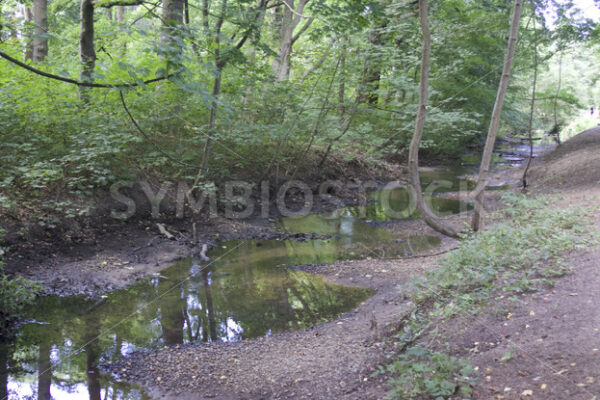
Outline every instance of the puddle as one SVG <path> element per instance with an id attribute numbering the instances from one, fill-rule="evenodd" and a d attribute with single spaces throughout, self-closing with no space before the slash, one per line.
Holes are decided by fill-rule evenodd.
<path id="1" fill-rule="evenodd" d="M 328 320 L 354 308 L 373 294 L 371 290 L 325 283 L 320 277 L 295 270 L 283 268 L 281 264 L 301 264 L 333 261 L 340 258 L 363 257 L 337 239 L 321 241 L 302 242 L 290 241 L 238 241 L 224 242 L 208 254 L 216 261 L 206 270 L 189 259 L 180 262 L 151 278 L 142 281 L 125 290 L 114 291 L 101 300 L 87 300 L 82 297 L 63 298 L 54 296 L 39 299 L 34 307 L 27 312 L 27 318 L 34 321 L 24 325 L 15 341 L 0 349 L 0 365 L 9 367 L 9 371 L 0 371 L 0 398 L 18 399 L 29 398 L 46 399 L 49 392 L 53 398 L 68 399 L 145 399 L 143 392 L 134 386 L 119 382 L 99 371 L 98 365 L 118 359 L 137 348 L 153 348 L 196 341 L 211 341 L 229 342 L 303 328 Z"/>

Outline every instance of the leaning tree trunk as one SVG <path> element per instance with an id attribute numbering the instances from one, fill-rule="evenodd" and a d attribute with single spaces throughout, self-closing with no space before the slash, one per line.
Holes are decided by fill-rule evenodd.
<path id="1" fill-rule="evenodd" d="M 92 0 L 81 0 L 80 17 L 81 20 L 79 42 L 79 51 L 80 61 L 82 65 L 79 75 L 80 82 L 92 82 L 96 58 L 94 43 L 94 8 Z M 90 88 L 79 87 L 79 98 L 87 102 L 88 99 L 87 92 Z"/>
<path id="2" fill-rule="evenodd" d="M 418 210 L 427 224 L 437 231 L 448 236 L 457 237 L 459 232 L 439 218 L 431 211 L 425 202 L 422 191 L 418 168 L 418 155 L 420 143 L 423 133 L 427 113 L 428 93 L 428 87 L 430 63 L 431 38 L 428 17 L 428 7 L 427 0 L 419 0 L 419 9 L 423 40 L 420 75 L 419 105 L 417 115 L 415 129 L 409 148 L 409 160 L 408 162 L 412 188 Z"/>
<path id="3" fill-rule="evenodd" d="M 48 39 L 43 35 L 46 35 L 48 31 L 47 2 L 47 0 L 34 0 L 33 5 L 34 31 L 33 46 L 33 61 L 39 62 L 44 60 L 48 53 Z"/>
<path id="4" fill-rule="evenodd" d="M 478 231 L 481 227 L 483 219 L 484 205 L 484 193 L 487 182 L 492 154 L 499 126 L 505 95 L 509 84 L 512 65 L 516 49 L 516 45 L 523 4 L 523 0 L 515 0 L 512 20 L 509 37 L 507 52 L 492 115 L 485 145 L 483 153 L 476 187 L 472 195 L 475 201 L 475 208 L 472 221 L 471 226 L 474 231 Z"/>

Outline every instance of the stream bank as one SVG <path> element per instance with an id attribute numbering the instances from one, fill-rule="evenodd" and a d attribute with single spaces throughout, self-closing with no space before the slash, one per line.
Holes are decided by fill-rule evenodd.
<path id="1" fill-rule="evenodd" d="M 402 307 L 402 299 L 398 296 L 396 285 L 415 273 L 421 272 L 427 258 L 435 259 L 437 255 L 454 247 L 453 241 L 441 238 L 422 223 L 407 214 L 400 212 L 398 216 L 390 218 L 381 207 L 383 194 L 387 193 L 389 205 L 395 202 L 400 205 L 391 209 L 402 210 L 407 200 L 401 191 L 382 191 L 373 194 L 367 207 L 343 207 L 326 217 L 316 215 L 281 221 L 277 229 L 285 234 L 266 233 L 262 240 L 244 241 L 250 247 L 242 252 L 260 251 L 278 260 L 273 266 L 285 266 L 290 271 L 301 270 L 322 275 L 326 278 L 326 286 L 339 284 L 355 286 L 377 290 L 376 294 L 353 311 L 357 303 L 364 299 L 363 295 L 350 295 L 354 300 L 332 314 L 320 313 L 324 320 L 330 320 L 346 310 L 339 319 L 325 323 L 313 319 L 309 325 L 299 323 L 299 331 L 274 334 L 282 329 L 274 330 L 271 335 L 270 326 L 266 327 L 267 333 L 252 334 L 248 323 L 238 318 L 228 319 L 220 324 L 227 333 L 221 337 L 201 330 L 202 324 L 198 322 L 180 320 L 184 325 L 180 326 L 176 335 L 171 335 L 171 322 L 177 322 L 178 318 L 171 320 L 171 316 L 176 316 L 178 307 L 205 309 L 211 307 L 184 294 L 184 304 L 174 303 L 174 308 L 163 303 L 162 298 L 160 311 L 155 318 L 144 316 L 143 321 L 155 321 L 160 330 L 150 343 L 128 338 L 140 328 L 130 327 L 115 336 L 109 333 L 113 323 L 109 316 L 126 317 L 127 309 L 111 311 L 110 304 L 129 304 L 118 291 L 102 297 L 98 302 L 81 301 L 82 319 L 92 315 L 97 324 L 83 321 L 86 328 L 80 336 L 84 339 L 81 343 L 85 343 L 88 337 L 101 337 L 100 347 L 90 348 L 86 345 L 77 350 L 79 340 L 68 334 L 62 346 L 57 344 L 52 346 L 55 357 L 62 359 L 61 353 L 70 358 L 69 353 L 84 350 L 92 362 L 85 369 L 88 373 L 95 370 L 98 363 L 113 361 L 122 379 L 129 380 L 134 376 L 129 366 L 138 354 L 148 354 L 141 349 L 154 348 L 150 353 L 157 361 L 157 365 L 168 363 L 162 356 L 163 352 L 155 349 L 165 345 L 169 350 L 197 346 L 202 348 L 193 352 L 209 352 L 208 359 L 225 362 L 218 354 L 229 357 L 228 351 L 255 352 L 256 358 L 272 345 L 275 353 L 293 348 L 298 357 L 290 357 L 289 369 L 297 363 L 317 372 L 312 381 L 338 379 L 330 374 L 324 374 L 318 363 L 312 361 L 307 363 L 300 358 L 306 351 L 301 343 L 311 343 L 315 351 L 309 359 L 318 360 L 318 351 L 328 354 L 335 351 L 345 342 L 354 354 L 347 360 L 352 369 L 338 371 L 340 377 L 348 376 L 363 385 L 370 380 L 364 371 L 372 370 L 375 360 L 380 363 L 385 354 L 385 339 L 394 329 L 388 325 L 401 317 L 397 310 Z M 106 374 L 100 374 L 100 380 L 88 378 L 88 382 L 100 382 L 110 392 L 122 391 L 123 398 L 138 398 L 145 395 L 136 389 L 111 378 Z M 271 387 L 243 389 L 241 385 L 247 379 L 234 380 L 230 383 L 250 397 L 261 396 L 285 395 L 277 385 Z M 173 366 L 175 371 L 174 375 L 156 376 L 143 373 L 144 368 L 139 368 L 134 380 L 153 387 L 145 378 L 150 377 L 156 382 L 164 382 L 174 386 L 183 374 Z M 160 294 L 171 285 L 161 273 L 150 279 L 148 287 L 137 285 L 127 290 L 138 294 L 150 293 L 153 285 Z M 455 213 L 466 210 L 458 202 L 439 198 L 433 204 L 439 211 Z M 219 375 L 217 382 L 201 381 L 197 384 L 210 389 L 206 394 L 222 397 L 228 394 L 216 389 L 228 375 Z M 341 390 L 326 390 L 323 394 L 339 396 L 347 395 L 359 387 L 342 379 L 339 385 Z M 26 326 L 35 326 L 35 323 L 46 324 L 53 309 L 60 310 L 69 308 L 64 306 L 50 306 Z M 432 184 L 439 183 L 446 172 L 433 169 L 423 173 Z M 219 278 L 213 273 L 204 277 L 205 286 L 219 285 Z M 215 270 L 224 277 L 228 274 L 242 277 L 245 273 L 227 272 L 227 263 Z M 453 181 L 468 184 L 471 180 L 463 174 L 451 173 Z M 126 269 L 131 268 L 128 263 L 113 256 L 111 265 Z M 292 395 L 314 396 L 310 385 L 300 389 Z M 460 214 L 450 218 L 453 223 L 462 223 L 467 215 Z M 194 331 L 196 324 L 202 335 L 188 333 L 188 339 L 184 341 L 185 329 Z M 62 335 L 69 332 L 57 322 L 50 322 Z M 195 275 L 194 269 L 202 270 L 195 263 L 183 267 Z M 194 338 L 209 339 L 209 344 L 190 343 Z M 217 372 L 223 366 L 206 362 L 207 367 Z M 242 372 L 234 368 L 229 375 L 243 376 Z M 222 257 L 213 251 L 208 254 L 218 260 Z M 120 365 L 119 357 L 131 354 L 131 358 L 126 358 Z M 300 309 L 308 310 L 299 296 L 295 295 L 302 304 Z M 397 261 L 387 261 L 380 257 L 394 257 Z M 313 280 L 307 276 L 300 276 L 300 281 Z M 194 382 L 199 380 L 190 376 L 186 382 Z M 420 248 L 414 246 L 421 242 L 428 245 Z M 355 258 L 364 259 L 361 261 L 341 261 Z M 78 315 L 79 310 L 74 309 L 69 315 Z M 227 298 L 236 299 L 236 293 L 231 293 Z M 96 313 L 103 309 L 108 310 L 108 314 Z M 176 312 L 166 314 L 165 307 Z M 332 328 L 344 328 L 341 334 Z M 236 342 L 225 347 L 222 342 Z M 173 266 L 163 273 L 168 276 Z M 334 364 L 338 362 L 334 356 L 330 361 Z M 361 245 L 367 249 L 366 253 L 361 252 Z M 280 259 L 278 248 L 284 251 Z M 21 385 L 13 379 L 11 385 Z M 212 378 L 215 373 L 209 372 L 207 376 Z M 152 332 L 150 327 L 141 330 Z M 228 246 L 225 241 L 218 246 Z M 282 380 L 288 388 L 289 381 Z M 251 321 L 262 319 L 254 316 Z M 303 254 L 309 248 L 308 257 Z M 107 372 L 115 372 L 112 366 Z M 101 333 L 108 334 L 103 340 Z M 68 322 L 68 317 L 59 319 Z M 273 370 L 265 374 L 277 373 Z M 132 310 L 136 309 L 137 299 Z"/>

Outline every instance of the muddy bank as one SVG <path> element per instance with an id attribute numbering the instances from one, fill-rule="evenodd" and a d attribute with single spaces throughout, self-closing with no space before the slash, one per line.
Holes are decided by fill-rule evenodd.
<path id="1" fill-rule="evenodd" d="M 383 379 L 371 377 L 371 373 L 393 353 L 393 346 L 389 345 L 390 338 L 396 331 L 395 323 L 411 310 L 411 303 L 405 301 L 397 285 L 431 266 L 437 256 L 391 260 L 368 260 L 308 266 L 302 270 L 322 275 L 330 282 L 376 289 L 377 293 L 354 310 L 331 322 L 320 324 L 304 330 L 230 343 L 194 343 L 152 351 L 137 352 L 117 363 L 106 366 L 107 371 L 118 375 L 121 379 L 133 381 L 149 388 L 152 395 L 157 398 L 188 399 L 216 398 L 225 399 L 291 398 L 320 399 L 343 398 L 381 399 L 387 390 Z M 448 239 L 436 252 L 447 250 L 455 244 Z"/>

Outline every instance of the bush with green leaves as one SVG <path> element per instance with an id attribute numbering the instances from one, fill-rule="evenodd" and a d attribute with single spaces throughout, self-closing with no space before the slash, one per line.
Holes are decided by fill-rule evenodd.
<path id="1" fill-rule="evenodd" d="M 470 396 L 473 390 L 473 386 L 477 383 L 478 373 L 472 366 L 470 362 L 441 352 L 435 352 L 420 346 L 415 346 L 408 349 L 393 362 L 385 368 L 381 367 L 377 373 L 390 373 L 394 376 L 388 381 L 393 388 L 389 393 L 392 397 L 400 399 L 432 399 L 441 400 L 455 397 L 462 398 Z"/>
<path id="2" fill-rule="evenodd" d="M 454 309 L 467 308 L 485 299 L 496 289 L 511 293 L 534 290 L 537 284 L 551 283 L 551 278 L 563 275 L 570 270 L 563 259 L 566 252 L 587 247 L 593 242 L 590 231 L 589 211 L 578 207 L 559 209 L 553 206 L 557 200 L 547 197 L 532 198 L 510 194 L 503 197 L 506 206 L 494 217 L 498 222 L 479 234 L 465 237 L 459 248 L 443 257 L 440 263 L 441 267 L 427 272 L 426 277 L 415 282 L 416 289 L 412 296 L 416 303 L 433 301 L 439 304 L 445 304 Z"/>
<path id="3" fill-rule="evenodd" d="M 399 334 L 397 343 L 403 351 L 395 361 L 379 371 L 391 373 L 390 383 L 395 397 L 416 399 L 423 398 L 443 399 L 459 395 L 468 396 L 473 381 L 469 364 L 452 356 L 417 347 L 409 347 L 426 333 L 430 338 L 440 335 L 438 327 L 456 315 L 474 313 L 495 296 L 516 294 L 535 290 L 543 285 L 553 284 L 553 279 L 567 273 L 571 268 L 565 261 L 565 255 L 571 251 L 585 248 L 597 242 L 590 230 L 590 211 L 579 207 L 560 209 L 555 206 L 558 198 L 544 197 L 531 198 L 521 195 L 508 194 L 503 197 L 505 207 L 492 218 L 496 223 L 478 234 L 465 235 L 458 249 L 441 258 L 440 267 L 426 272 L 425 277 L 415 278 L 407 289 L 416 307 L 403 322 L 403 329 Z"/>
<path id="4" fill-rule="evenodd" d="M 0 247 L 0 337 L 7 338 L 14 327 L 15 322 L 19 319 L 24 308 L 35 300 L 37 294 L 41 291 L 41 287 L 37 283 L 18 276 L 10 278 L 6 273 L 4 269 L 4 264 L 2 261 L 3 251 Z M 0 230 L 0 241 L 2 233 Z"/>

